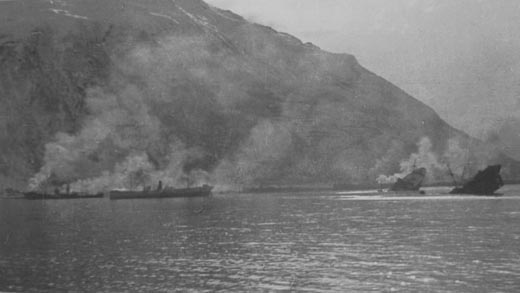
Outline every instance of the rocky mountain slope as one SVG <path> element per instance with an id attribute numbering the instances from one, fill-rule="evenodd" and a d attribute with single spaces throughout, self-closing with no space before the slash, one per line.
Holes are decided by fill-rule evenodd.
<path id="1" fill-rule="evenodd" d="M 491 162 L 499 162 L 505 165 L 505 173 L 510 176 L 518 174 L 519 168 L 516 162 L 447 125 L 433 110 L 361 66 L 352 55 L 328 53 L 313 45 L 267 27 L 251 23 L 236 14 L 218 9 L 198 0 L 111 0 L 57 0 L 43 1 L 13 0 L 0 3 L 0 184 L 12 186 L 38 188 L 50 184 L 73 183 L 73 188 L 84 190 L 104 190 L 112 188 L 137 188 L 162 180 L 168 185 L 180 185 L 187 181 L 206 181 L 223 187 L 270 185 L 330 184 L 336 182 L 366 183 L 375 181 L 380 174 L 391 174 L 403 171 L 414 163 L 430 168 L 430 180 L 446 180 L 445 162 L 450 162 L 456 171 L 471 162 L 474 169 Z"/>

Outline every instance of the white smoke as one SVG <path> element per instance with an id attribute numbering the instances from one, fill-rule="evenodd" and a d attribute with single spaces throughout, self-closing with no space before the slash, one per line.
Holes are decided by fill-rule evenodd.
<path id="1" fill-rule="evenodd" d="M 458 139 L 449 139 L 445 153 L 441 156 L 441 160 L 432 150 L 432 145 L 431 141 L 427 136 L 420 139 L 417 145 L 418 149 L 416 153 L 412 153 L 407 159 L 400 162 L 400 172 L 388 176 L 383 174 L 379 175 L 375 181 L 379 184 L 388 184 L 395 183 L 397 179 L 402 178 L 417 168 L 426 168 L 426 181 L 429 182 L 450 181 L 451 179 L 449 167 L 455 174 L 461 174 L 467 164 L 468 153 L 469 151 L 462 148 Z"/>
<path id="2" fill-rule="evenodd" d="M 70 182 L 73 191 L 82 191 L 95 192 L 115 188 L 138 188 L 161 180 L 166 184 L 177 185 L 183 172 L 183 165 L 188 155 L 196 153 L 194 149 L 187 150 L 183 144 L 173 137 L 169 141 L 169 149 L 163 150 L 161 157 L 161 167 L 151 161 L 148 155 L 159 143 L 163 143 L 160 134 L 161 129 L 159 120 L 150 114 L 150 110 L 142 92 L 135 87 L 129 86 L 118 94 L 109 94 L 100 89 L 90 89 L 87 99 L 88 108 L 91 114 L 86 120 L 82 129 L 76 136 L 63 133 L 57 133 L 55 141 L 46 144 L 44 164 L 38 173 L 31 179 L 29 188 L 33 190 L 41 188 L 53 177 L 59 178 L 59 182 Z"/>
<path id="3" fill-rule="evenodd" d="M 251 122 L 231 125 L 242 137 L 234 137 L 229 149 L 237 148 L 234 154 L 210 154 L 211 147 L 197 148 L 208 137 L 218 137 L 207 128 L 222 131 L 208 118 L 215 116 L 220 123 L 243 120 L 232 116 L 239 112 L 236 108 L 250 97 L 247 91 L 250 85 L 241 85 L 235 79 L 250 68 L 244 61 L 228 58 L 225 52 L 217 50 L 203 37 L 168 37 L 160 40 L 158 45 L 138 45 L 126 55 L 115 57 L 115 68 L 109 84 L 102 88 L 92 88 L 87 91 L 86 103 L 89 114 L 84 120 L 82 129 L 76 134 L 59 133 L 45 148 L 44 163 L 39 172 L 30 179 L 29 188 L 35 190 L 50 185 L 70 183 L 73 191 L 95 192 L 118 188 L 135 189 L 162 181 L 164 185 L 176 186 L 209 182 L 227 184 L 243 184 L 268 174 L 279 158 L 291 144 L 290 125 L 283 122 L 275 122 L 247 117 Z M 208 156 L 215 158 L 221 162 L 211 176 L 198 165 L 190 162 L 207 160 Z M 195 142 L 186 142 L 198 135 L 202 138 Z M 222 134 L 234 134 L 225 129 Z M 249 132 L 242 130 L 249 128 Z"/>
<path id="4" fill-rule="evenodd" d="M 227 189 L 236 190 L 238 186 L 251 185 L 257 178 L 268 177 L 270 172 L 276 172 L 275 168 L 281 158 L 291 145 L 291 126 L 289 123 L 279 122 L 274 123 L 266 120 L 258 124 L 252 129 L 249 137 L 241 147 L 239 151 L 231 158 L 221 162 L 214 172 L 216 181 L 220 183 L 217 189 L 225 190 Z"/>

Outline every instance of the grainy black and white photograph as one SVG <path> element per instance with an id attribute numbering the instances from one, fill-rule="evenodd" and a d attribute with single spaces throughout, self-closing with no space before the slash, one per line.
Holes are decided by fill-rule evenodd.
<path id="1" fill-rule="evenodd" d="M 520 2 L 511 0 L 0 0 L 0 292 L 520 292 Z"/>

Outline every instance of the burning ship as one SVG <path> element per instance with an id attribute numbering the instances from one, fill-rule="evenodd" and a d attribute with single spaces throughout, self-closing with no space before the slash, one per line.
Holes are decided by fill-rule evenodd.
<path id="1" fill-rule="evenodd" d="M 49 176 L 34 177 L 35 179 L 30 181 L 28 192 L 24 192 L 23 195 L 26 199 L 68 199 L 91 198 L 100 198 L 104 196 L 104 192 L 93 193 L 83 192 L 77 192 L 77 190 L 88 190 L 107 191 L 109 187 L 105 184 L 96 184 L 96 180 L 77 181 L 73 184 L 75 190 L 71 193 L 71 183 L 58 177 L 58 176 L 51 172 Z M 148 185 L 144 185 L 143 175 L 143 171 L 137 171 L 124 178 L 131 183 L 125 182 L 116 185 L 139 187 L 137 186 L 144 186 L 143 190 L 129 189 L 114 189 L 107 193 L 110 199 L 154 198 L 191 197 L 207 196 L 211 194 L 213 187 L 206 184 L 198 187 L 191 187 L 194 179 L 186 176 L 187 188 L 177 188 L 163 187 L 162 181 L 159 179 L 157 188 L 153 189 Z M 101 182 L 107 182 L 106 180 Z"/>
<path id="2" fill-rule="evenodd" d="M 34 200 L 57 199 L 69 199 L 92 198 L 101 198 L 105 195 L 102 192 L 93 194 L 73 192 L 70 191 L 70 186 L 68 184 L 65 192 L 61 191 L 60 188 L 55 187 L 54 193 L 34 191 L 24 192 L 23 195 L 25 199 Z"/>
<path id="3" fill-rule="evenodd" d="M 426 175 L 426 168 L 417 168 L 419 169 L 414 169 L 411 173 L 402 178 L 397 179 L 396 183 L 390 188 L 390 191 L 400 192 L 403 191 L 407 191 L 420 192 L 419 190 L 423 182 Z"/>
<path id="4" fill-rule="evenodd" d="M 170 187 L 163 188 L 160 180 L 157 189 L 153 190 L 149 187 L 145 188 L 141 191 L 123 190 L 114 190 L 110 191 L 109 196 L 111 200 L 124 199 L 152 198 L 166 198 L 189 197 L 202 197 L 210 195 L 213 187 L 206 184 L 199 187 L 174 188 L 168 188 Z"/>

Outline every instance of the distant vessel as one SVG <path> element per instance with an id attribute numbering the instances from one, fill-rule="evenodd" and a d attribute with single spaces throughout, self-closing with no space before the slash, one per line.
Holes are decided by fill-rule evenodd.
<path id="1" fill-rule="evenodd" d="M 90 194 L 70 193 L 48 193 L 36 192 L 32 191 L 34 192 L 27 192 L 23 193 L 25 199 L 36 200 L 57 199 L 71 199 L 92 198 L 101 198 L 103 197 L 103 193 Z"/>
<path id="2" fill-rule="evenodd" d="M 120 190 L 114 190 L 110 191 L 109 196 L 111 200 L 124 199 L 151 198 L 164 198 L 187 197 L 201 197 L 210 195 L 213 187 L 208 185 L 204 185 L 200 187 L 191 187 L 175 189 L 171 188 L 166 188 L 162 189 L 159 183 L 159 187 L 155 190 L 132 191 Z"/>
<path id="3" fill-rule="evenodd" d="M 3 197 L 12 198 L 17 198 L 23 196 L 23 192 L 20 191 L 15 189 L 9 188 L 7 188 L 4 190 Z"/>
<path id="4" fill-rule="evenodd" d="M 479 171 L 471 180 L 467 182 L 461 187 L 457 187 L 452 190 L 449 194 L 461 194 L 484 195 L 496 195 L 495 192 L 504 185 L 503 181 L 500 175 L 501 165 L 492 165 L 483 170 Z"/>
<path id="5" fill-rule="evenodd" d="M 397 181 L 390 189 L 390 191 L 415 191 L 419 192 L 419 190 L 426 175 L 426 169 L 424 168 L 417 168 L 419 169 L 414 169 L 412 172 L 401 179 L 397 179 Z"/>
<path id="6" fill-rule="evenodd" d="M 414 168 L 414 170 L 403 178 L 399 178 L 391 187 L 387 189 L 383 189 L 382 184 L 381 184 L 379 189 L 368 189 L 362 190 L 361 188 L 357 190 L 347 191 L 336 193 L 340 195 L 363 196 L 415 196 L 418 194 L 425 194 L 425 192 L 420 189 L 426 175 L 426 168 Z M 346 184 L 341 186 L 347 186 Z"/>
<path id="7" fill-rule="evenodd" d="M 71 192 L 69 183 L 68 185 L 67 183 L 65 192 L 60 191 L 60 188 L 58 187 L 55 188 L 54 193 L 41 192 L 35 191 L 24 192 L 23 195 L 25 199 L 35 200 L 58 199 L 69 199 L 92 198 L 101 198 L 105 195 L 103 193 L 89 194 L 85 193 Z"/>

